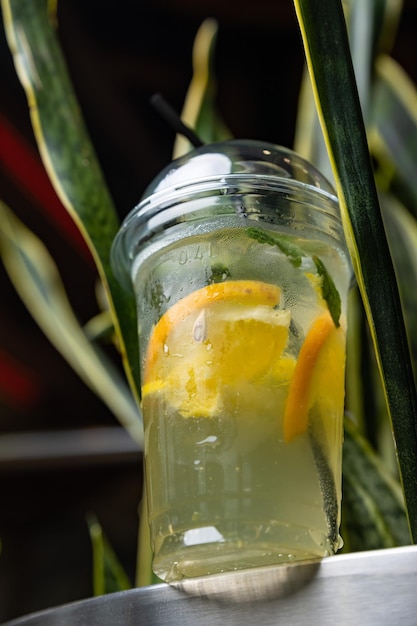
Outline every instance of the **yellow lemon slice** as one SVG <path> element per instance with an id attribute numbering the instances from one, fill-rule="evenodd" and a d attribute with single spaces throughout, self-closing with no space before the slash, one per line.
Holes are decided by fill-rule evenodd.
<path id="1" fill-rule="evenodd" d="M 276 309 L 280 296 L 280 289 L 274 285 L 256 281 L 241 280 L 210 285 L 192 293 L 178 302 L 162 316 L 152 332 L 145 359 L 143 397 L 150 393 L 162 392 L 167 402 L 185 417 L 208 417 L 219 412 L 222 402 L 222 389 L 238 385 L 244 394 L 245 383 L 254 382 L 266 374 L 280 357 L 287 343 L 291 312 Z"/>
<path id="2" fill-rule="evenodd" d="M 330 315 L 327 310 L 314 321 L 299 352 L 288 394 L 284 412 L 283 422 L 284 440 L 289 442 L 307 430 L 309 409 L 319 397 L 321 404 L 328 402 L 332 404 L 343 402 L 344 385 L 343 384 L 344 358 L 345 331 L 343 327 L 336 328 Z M 337 383 L 333 388 L 331 375 L 336 376 Z"/>

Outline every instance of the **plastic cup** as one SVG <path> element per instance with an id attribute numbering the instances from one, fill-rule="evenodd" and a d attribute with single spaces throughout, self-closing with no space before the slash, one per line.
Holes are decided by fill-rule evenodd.
<path id="1" fill-rule="evenodd" d="M 340 546 L 341 461 L 343 430 L 346 310 L 351 271 L 337 199 L 331 186 L 315 168 L 292 151 L 273 145 L 251 141 L 229 141 L 200 148 L 169 165 L 147 189 L 141 202 L 127 217 L 113 245 L 112 264 L 121 281 L 133 283 L 137 305 L 141 367 L 142 406 L 145 430 L 145 465 L 154 572 L 165 581 L 333 555 Z"/>

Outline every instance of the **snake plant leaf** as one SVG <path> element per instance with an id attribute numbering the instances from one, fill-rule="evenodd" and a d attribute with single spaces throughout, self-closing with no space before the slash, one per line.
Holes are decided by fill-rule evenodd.
<path id="1" fill-rule="evenodd" d="M 417 291 L 415 287 L 417 283 L 417 221 L 407 208 L 400 203 L 396 197 L 386 193 L 381 193 L 380 198 L 382 213 L 392 256 L 397 277 L 409 344 L 415 381 L 417 381 Z M 393 465 L 393 456 L 386 427 L 385 429 L 383 420 L 379 419 L 378 430 L 378 450 L 382 453 L 387 464 Z M 382 414 L 382 403 L 380 403 L 378 414 Z M 375 393 L 379 388 L 374 385 Z"/>
<path id="2" fill-rule="evenodd" d="M 323 175 L 334 185 L 333 174 L 321 127 L 315 106 L 311 82 L 307 66 L 303 72 L 299 96 L 294 139 L 294 150 L 316 166 Z"/>
<path id="3" fill-rule="evenodd" d="M 373 94 L 372 115 L 372 131 L 370 135 L 370 142 L 371 150 L 379 165 L 378 182 L 385 189 L 392 187 L 393 192 L 398 194 L 412 213 L 417 217 L 417 181 L 415 173 L 417 158 L 417 91 L 416 87 L 396 61 L 384 54 L 378 60 L 375 67 L 375 85 Z"/>
<path id="4" fill-rule="evenodd" d="M 360 103 L 367 131 L 372 114 L 372 98 L 375 60 L 382 51 L 387 52 L 391 49 L 395 36 L 402 7 L 402 0 L 346 0 L 343 4 L 346 20 L 350 47 Z M 348 350 L 347 373 L 346 381 L 347 389 L 347 408 L 351 402 L 360 413 L 354 413 L 362 426 L 362 431 L 373 445 L 378 446 L 382 435 L 386 432 L 387 413 L 382 388 L 375 369 L 375 360 L 368 337 L 366 321 L 362 303 L 358 299 L 350 304 L 356 307 L 356 315 L 350 315 L 354 325 L 348 339 L 353 343 L 353 349 Z M 353 398 L 355 391 L 361 388 L 362 392 L 358 398 Z M 386 437 L 384 436 L 384 448 L 391 453 L 392 447 L 385 445 Z M 359 347 L 354 336 L 355 331 L 360 342 Z M 356 359 L 353 364 L 349 363 L 352 358 Z"/>
<path id="5" fill-rule="evenodd" d="M 373 58 L 375 59 L 379 54 L 390 54 L 395 43 L 399 25 L 403 10 L 404 0 L 371 0 L 373 7 L 374 22 L 375 26 L 373 33 Z M 361 0 L 353 0 L 358 3 Z"/>
<path id="6" fill-rule="evenodd" d="M 357 87 L 364 119 L 367 120 L 368 116 L 370 93 L 370 82 L 371 70 L 373 62 L 373 46 L 375 26 L 374 18 L 376 10 L 386 3 L 375 0 L 375 2 L 359 0 L 350 0 L 347 4 L 348 8 L 346 16 L 350 47 Z"/>
<path id="7" fill-rule="evenodd" d="M 369 325 L 397 448 L 399 466 L 412 538 L 417 542 L 417 398 L 397 282 L 383 224 L 355 80 L 343 10 L 340 0 L 293 0 L 301 31 L 317 107 L 335 179 L 346 237 Z"/>
<path id="8" fill-rule="evenodd" d="M 384 392 L 380 377 L 363 305 L 357 285 L 350 289 L 348 305 L 348 313 L 345 408 L 348 414 L 354 415 L 357 428 L 383 459 L 386 466 L 395 475 L 398 470 L 393 439 L 387 409 Z"/>
<path id="9" fill-rule="evenodd" d="M 345 542 L 345 550 L 354 551 L 380 549 L 410 544 L 410 537 L 404 503 L 400 484 L 388 473 L 384 463 L 361 434 L 352 419 L 348 417 L 345 420 L 345 436 L 343 454 L 342 536 Z"/>
<path id="10" fill-rule="evenodd" d="M 378 55 L 390 52 L 394 41 L 402 8 L 402 0 L 346 0 L 343 4 L 346 19 L 353 65 L 360 99 L 365 118 L 369 121 L 372 97 L 374 64 Z M 294 149 L 313 163 L 330 180 L 334 179 L 316 110 L 314 104 L 314 97 L 308 71 L 303 72 L 296 123 Z"/>
<path id="11" fill-rule="evenodd" d="M 127 292 L 117 283 L 110 266 L 109 254 L 112 241 L 119 227 L 119 220 L 87 132 L 56 34 L 55 17 L 48 0 L 2 0 L 3 19 L 8 43 L 12 53 L 17 73 L 27 97 L 33 129 L 44 165 L 60 199 L 75 221 L 89 246 L 96 263 L 101 279 L 106 288 L 120 349 L 126 372 L 133 394 L 139 399 L 138 347 L 135 302 L 133 294 Z"/>
<path id="12" fill-rule="evenodd" d="M 135 585 L 138 587 L 159 584 L 163 582 L 152 570 L 152 565 L 153 553 L 151 545 L 150 529 L 148 521 L 147 490 L 146 481 L 144 479 L 143 485 L 141 501 L 139 509 L 139 529 L 137 559 L 136 576 Z"/>
<path id="13" fill-rule="evenodd" d="M 92 390 L 110 409 L 142 450 L 143 448 L 143 426 L 139 410 L 125 381 L 117 369 L 98 347 L 92 344 L 81 327 L 70 305 L 56 265 L 43 243 L 0 201 L 0 253 L 6 269 L 18 293 L 35 320 L 48 338 L 82 379 Z"/>
<path id="14" fill-rule="evenodd" d="M 102 527 L 96 517 L 91 513 L 87 519 L 92 547 L 93 565 L 93 588 L 94 596 L 99 596 L 110 593 L 126 590 L 132 588 L 132 584 L 121 563 L 103 531 Z"/>
<path id="15" fill-rule="evenodd" d="M 390 52 L 394 42 L 402 9 L 403 0 L 345 0 L 344 6 L 352 58 L 359 95 L 365 120 L 368 120 L 371 89 L 371 80 L 374 62 L 378 55 L 382 53 L 386 54 Z"/>
<path id="16" fill-rule="evenodd" d="M 381 194 L 381 207 L 391 252 L 397 277 L 409 341 L 415 379 L 417 376 L 417 288 L 417 221 L 410 213 L 396 198 L 386 194 Z"/>
<path id="17" fill-rule="evenodd" d="M 85 324 L 83 328 L 86 335 L 91 341 L 103 340 L 104 341 L 109 340 L 113 337 L 114 329 L 113 321 L 109 311 L 106 310 L 99 313 L 93 317 Z"/>
<path id="18" fill-rule="evenodd" d="M 218 23 L 213 19 L 206 19 L 200 27 L 196 35 L 193 48 L 193 75 L 186 95 L 181 117 L 182 121 L 189 127 L 193 129 L 204 143 L 210 143 L 230 139 L 231 135 L 217 110 L 215 100 L 217 89 L 214 68 L 214 58 L 218 29 Z M 175 143 L 172 157 L 176 158 L 188 152 L 192 146 L 183 136 L 177 136 Z"/>
<path id="19" fill-rule="evenodd" d="M 363 332 L 364 320 L 363 307 L 358 288 L 355 284 L 350 290 L 348 296 L 347 319 L 347 335 L 346 348 L 347 346 L 345 377 L 345 407 L 348 412 L 353 414 L 357 423 L 359 424 L 361 432 L 365 432 L 366 426 L 366 403 L 365 396 L 366 390 L 369 386 L 364 378 L 362 370 L 364 362 L 363 354 L 364 350 Z"/>

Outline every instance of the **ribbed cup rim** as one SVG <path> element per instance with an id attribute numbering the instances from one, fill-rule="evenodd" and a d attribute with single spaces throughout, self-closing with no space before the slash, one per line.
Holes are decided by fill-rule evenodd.
<path id="1" fill-rule="evenodd" d="M 165 188 L 142 199 L 128 214 L 114 240 L 111 251 L 111 262 L 115 275 L 124 283 L 142 243 L 163 228 L 164 224 L 172 218 L 172 211 L 169 217 L 167 209 L 177 207 L 178 217 L 187 215 L 187 202 L 199 197 L 233 196 L 237 193 L 270 192 L 286 196 L 291 201 L 317 207 L 326 212 L 342 226 L 337 196 L 323 189 L 295 179 L 262 174 L 230 173 L 231 174 L 202 177 L 196 181 L 190 179 Z M 231 211 L 215 215 L 232 215 Z M 167 220 L 162 219 L 166 210 Z"/>

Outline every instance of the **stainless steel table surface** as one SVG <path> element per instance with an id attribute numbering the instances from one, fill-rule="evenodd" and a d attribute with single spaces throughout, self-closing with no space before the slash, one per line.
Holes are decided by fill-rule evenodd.
<path id="1" fill-rule="evenodd" d="M 192 626 L 228 626 L 232 625 L 287 626 L 378 626 L 417 626 L 417 546 L 348 554 L 326 558 L 317 562 L 307 562 L 285 566 L 274 566 L 189 580 L 175 586 L 163 584 L 135 589 L 72 603 L 7 622 L 7 626 Z"/>

